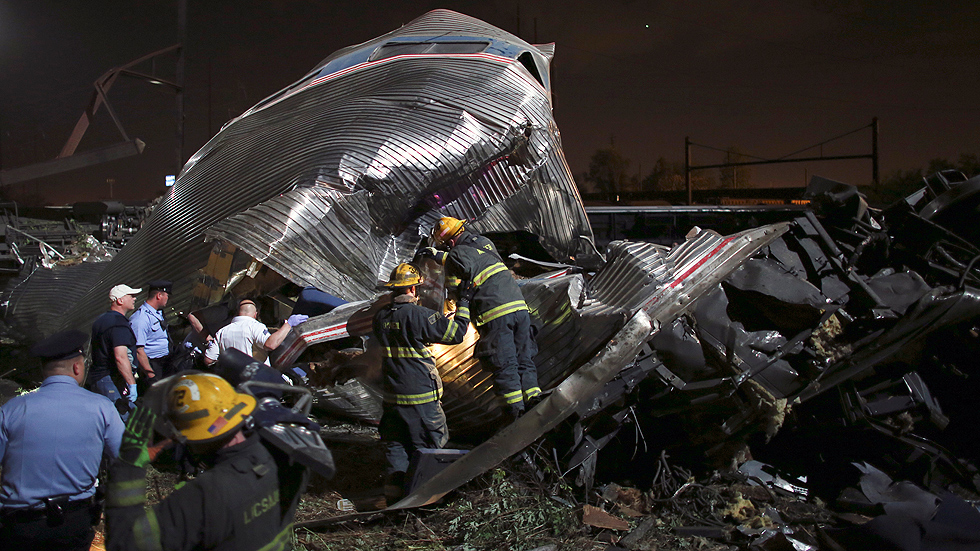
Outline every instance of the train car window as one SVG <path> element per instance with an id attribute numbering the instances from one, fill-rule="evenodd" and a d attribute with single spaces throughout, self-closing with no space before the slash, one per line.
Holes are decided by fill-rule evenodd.
<path id="1" fill-rule="evenodd" d="M 465 54 L 482 52 L 489 46 L 489 42 L 421 42 L 417 43 L 401 42 L 393 42 L 382 45 L 370 59 L 375 61 L 400 55 L 419 54 Z"/>

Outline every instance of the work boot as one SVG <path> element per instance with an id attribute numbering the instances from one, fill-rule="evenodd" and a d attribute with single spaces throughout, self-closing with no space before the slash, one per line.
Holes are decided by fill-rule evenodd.
<path id="1" fill-rule="evenodd" d="M 384 492 L 387 505 L 389 506 L 395 503 L 404 497 L 405 493 L 405 482 L 406 472 L 396 472 L 390 473 L 386 476 L 384 484 Z"/>
<path id="2" fill-rule="evenodd" d="M 526 400 L 526 406 L 527 410 L 531 410 L 545 398 L 545 395 L 539 394 Z"/>
<path id="3" fill-rule="evenodd" d="M 515 406 L 501 408 L 502 414 L 498 430 L 510 425 L 526 412 L 523 407 Z"/>

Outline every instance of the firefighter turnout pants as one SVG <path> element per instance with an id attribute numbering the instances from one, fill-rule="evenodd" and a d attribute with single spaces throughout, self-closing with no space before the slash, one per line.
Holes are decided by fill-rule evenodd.
<path id="1" fill-rule="evenodd" d="M 411 453 L 418 449 L 427 448 L 431 449 L 442 448 L 448 441 L 448 430 L 445 415 L 440 402 L 436 400 L 428 403 L 406 406 L 398 405 L 385 402 L 379 428 L 379 436 L 384 445 L 387 465 L 386 474 L 407 473 Z"/>
<path id="2" fill-rule="evenodd" d="M 492 373 L 495 393 L 505 414 L 517 416 L 525 410 L 527 402 L 541 394 L 537 379 L 536 367 L 533 360 L 538 349 L 533 337 L 530 314 L 525 309 L 492 320 L 478 327 L 480 338 L 476 346 L 475 354 Z"/>

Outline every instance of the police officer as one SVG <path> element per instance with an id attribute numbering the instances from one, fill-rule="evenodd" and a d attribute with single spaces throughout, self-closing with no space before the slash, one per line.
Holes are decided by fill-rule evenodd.
<path id="1" fill-rule="evenodd" d="M 171 358 L 171 344 L 163 311 L 168 302 L 172 287 L 172 282 L 164 280 L 149 281 L 147 299 L 128 319 L 136 340 L 136 360 L 148 383 L 151 384 L 160 378 L 168 377 L 173 374 Z"/>
<path id="2" fill-rule="evenodd" d="M 384 444 L 387 464 L 385 490 L 388 500 L 395 500 L 401 496 L 409 463 L 409 454 L 419 448 L 442 448 L 448 440 L 446 418 L 440 402 L 443 392 L 443 384 L 428 346 L 432 343 L 457 344 L 462 342 L 469 324 L 468 297 L 465 292 L 458 302 L 455 316 L 451 319 L 417 304 L 417 291 L 423 280 L 418 268 L 411 264 L 401 263 L 393 270 L 385 287 L 393 291 L 391 303 L 378 311 L 373 320 L 373 332 L 382 347 L 383 412 L 379 428 L 380 438 Z"/>
<path id="3" fill-rule="evenodd" d="M 212 466 L 151 507 L 146 507 L 145 469 L 151 458 L 148 448 L 157 419 L 156 413 L 143 404 L 137 407 L 126 426 L 118 459 L 111 465 L 106 506 L 107 549 L 230 550 L 289 549 L 294 514 L 309 477 L 307 469 L 298 463 L 292 463 L 285 454 L 263 443 L 258 435 L 245 429 L 256 406 L 254 396 L 237 392 L 226 380 L 214 374 L 186 371 L 175 378 L 166 390 L 165 416 L 193 452 Z"/>
<path id="4" fill-rule="evenodd" d="M 472 302 L 473 321 L 479 331 L 480 339 L 474 352 L 492 371 L 495 392 L 500 402 L 504 424 L 508 424 L 521 415 L 542 394 L 538 384 L 536 367 L 533 360 L 537 347 L 533 337 L 529 312 L 520 290 L 491 240 L 481 235 L 467 231 L 462 221 L 451 217 L 442 217 L 432 229 L 432 243 L 438 247 L 449 247 L 449 253 L 431 248 L 423 251 L 445 265 L 446 288 L 451 288 L 460 281 L 469 281 L 476 287 Z"/>
<path id="5" fill-rule="evenodd" d="M 43 383 L 37 391 L 14 397 L 0 408 L 0 524 L 0 549 L 18 550 L 45 549 L 88 550 L 94 536 L 93 524 L 97 523 L 101 511 L 94 498 L 102 456 L 116 457 L 123 432 L 123 424 L 113 404 L 105 397 L 81 388 L 86 375 L 83 347 L 88 335 L 79 331 L 65 331 L 42 340 L 31 349 L 31 354 L 42 359 Z"/>

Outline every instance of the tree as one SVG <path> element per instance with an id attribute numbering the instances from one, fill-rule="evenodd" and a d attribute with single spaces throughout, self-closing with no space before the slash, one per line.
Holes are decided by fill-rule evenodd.
<path id="1" fill-rule="evenodd" d="M 723 167 L 719 169 L 720 188 L 727 189 L 747 188 L 750 187 L 751 168 L 744 166 L 737 166 L 735 167 Z M 725 163 L 736 163 L 745 162 L 749 159 L 735 146 L 731 146 L 726 150 Z"/>
<path id="2" fill-rule="evenodd" d="M 655 163 L 653 170 L 641 181 L 641 189 L 646 192 L 669 191 L 679 191 L 687 189 L 684 174 L 684 163 L 680 162 L 671 163 L 663 157 L 659 157 Z M 710 189 L 715 187 L 715 180 L 704 171 L 695 171 L 691 173 L 692 189 Z"/>
<path id="3" fill-rule="evenodd" d="M 674 189 L 678 179 L 683 186 L 683 176 L 677 173 L 671 165 L 665 158 L 661 156 L 656 161 L 652 170 L 641 182 L 641 191 L 647 192 L 656 191 L 664 191 Z"/>
<path id="4" fill-rule="evenodd" d="M 966 154 L 964 153 L 960 155 L 957 168 L 969 178 L 980 175 L 980 156 L 973 154 Z"/>
<path id="5" fill-rule="evenodd" d="M 597 192 L 613 195 L 624 192 L 635 190 L 638 186 L 637 178 L 628 174 L 630 160 L 617 151 L 613 145 L 608 148 L 600 149 L 595 152 L 590 159 L 589 170 L 584 179 L 591 183 Z"/>

